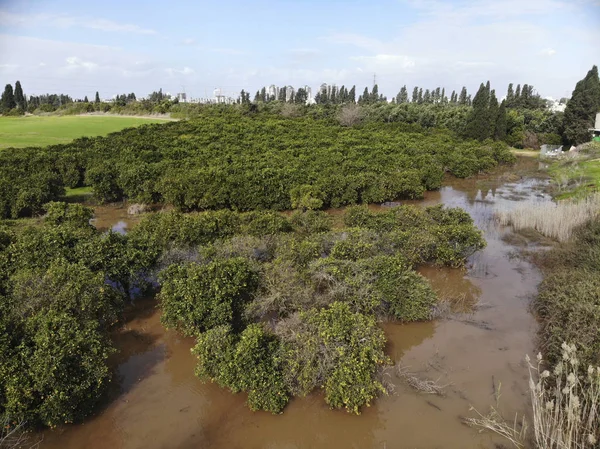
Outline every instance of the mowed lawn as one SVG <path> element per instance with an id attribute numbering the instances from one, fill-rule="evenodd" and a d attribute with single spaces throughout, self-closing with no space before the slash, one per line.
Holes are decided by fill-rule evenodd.
<path id="1" fill-rule="evenodd" d="M 105 135 L 129 127 L 152 123 L 165 123 L 168 119 L 149 118 L 122 116 L 100 116 L 91 115 L 87 116 L 41 116 L 13 117 L 0 117 L 0 150 L 12 147 L 21 148 L 31 146 L 43 146 L 63 143 L 67 143 L 78 137 Z"/>

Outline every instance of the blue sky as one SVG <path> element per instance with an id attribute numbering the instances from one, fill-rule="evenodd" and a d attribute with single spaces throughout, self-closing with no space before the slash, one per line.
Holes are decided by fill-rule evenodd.
<path id="1" fill-rule="evenodd" d="M 448 94 L 464 85 L 473 92 L 482 81 L 489 80 L 502 97 L 509 82 L 533 84 L 542 96 L 569 96 L 577 80 L 581 79 L 593 64 L 600 64 L 600 0 L 385 0 L 381 1 L 347 0 L 250 1 L 236 0 L 207 1 L 105 0 L 101 1 L 47 0 L 0 0 L 0 84 L 20 80 L 27 94 L 62 92 L 76 97 L 91 96 L 98 90 L 103 98 L 132 91 L 141 97 L 159 88 L 174 93 L 183 89 L 192 97 L 210 96 L 216 86 L 235 96 L 243 88 L 253 93 L 264 85 L 312 85 L 314 90 L 323 82 L 357 86 L 358 92 L 371 85 L 376 72 L 380 91 L 389 96 L 395 95 L 403 84 L 426 88 L 445 87 Z"/>

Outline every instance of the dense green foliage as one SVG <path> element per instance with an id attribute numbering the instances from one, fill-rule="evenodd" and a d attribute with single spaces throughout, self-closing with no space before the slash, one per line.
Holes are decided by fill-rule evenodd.
<path id="1" fill-rule="evenodd" d="M 239 327 L 243 310 L 244 303 L 248 301 L 257 284 L 257 275 L 252 270 L 247 261 L 241 258 L 233 258 L 225 260 L 218 260 L 204 265 L 192 264 L 180 266 L 172 265 L 161 274 L 161 283 L 160 302 L 163 310 L 162 321 L 167 327 L 176 327 L 188 334 L 193 335 L 220 325 L 232 325 Z"/>
<path id="2" fill-rule="evenodd" d="M 541 319 L 540 333 L 544 351 L 551 364 L 558 362 L 562 354 L 561 345 L 565 342 L 577 344 L 578 349 L 577 353 L 580 363 L 584 368 L 589 365 L 598 366 L 600 362 L 600 275 L 600 222 L 593 220 L 580 229 L 573 242 L 567 243 L 538 256 L 546 275 L 539 288 L 539 293 L 533 304 Z"/>
<path id="3" fill-rule="evenodd" d="M 152 253 L 162 272 L 158 275 L 162 288 L 159 295 L 164 323 L 198 339 L 194 352 L 198 357 L 197 374 L 235 392 L 247 390 L 249 407 L 279 413 L 291 396 L 306 395 L 316 388 L 324 388 L 325 399 L 330 406 L 358 413 L 361 406 L 368 404 L 384 389 L 377 379 L 378 368 L 387 361 L 383 351 L 385 340 L 382 331 L 376 327 L 376 320 L 390 318 L 405 322 L 431 319 L 438 299 L 427 281 L 413 270 L 416 265 L 427 262 L 454 266 L 462 264 L 468 256 L 484 246 L 481 234 L 464 211 L 439 207 L 404 206 L 376 213 L 358 205 L 346 212 L 345 221 L 350 227 L 333 231 L 327 214 L 315 211 L 296 212 L 286 219 L 271 212 L 240 213 L 221 211 L 186 214 L 169 212 L 148 215 L 128 236 L 134 247 L 143 242 L 159 250 Z"/>
<path id="4" fill-rule="evenodd" d="M 464 142 L 445 131 L 429 131 L 399 123 L 367 124 L 360 127 L 342 127 L 326 119 L 313 119 L 307 116 L 292 119 L 266 114 L 256 116 L 244 115 L 240 109 L 204 108 L 199 119 L 130 129 L 104 137 L 79 139 L 70 144 L 37 149 L 32 148 L 0 152 L 0 189 L 1 193 L 0 217 L 16 217 L 39 213 L 44 202 L 59 198 L 64 188 L 90 185 L 99 200 L 108 202 L 127 198 L 132 201 L 169 203 L 184 211 L 227 208 L 238 210 L 275 209 L 335 207 L 349 204 L 382 202 L 399 198 L 420 198 L 425 190 L 439 188 L 445 171 L 462 178 L 487 170 L 498 164 L 514 160 L 506 146 L 498 142 Z"/>
<path id="5" fill-rule="evenodd" d="M 0 412 L 36 424 L 52 426 L 80 419 L 91 412 L 111 379 L 108 358 L 113 351 L 108 332 L 119 319 L 127 297 L 134 289 L 152 284 L 155 274 L 161 287 L 159 297 L 164 324 L 196 337 L 197 374 L 236 391 L 247 391 L 250 408 L 280 413 L 290 398 L 323 387 L 328 405 L 356 413 L 384 390 L 377 377 L 380 366 L 388 362 L 383 352 L 385 339 L 375 320 L 386 318 L 409 321 L 430 319 L 438 298 L 425 279 L 412 270 L 418 263 L 459 264 L 485 243 L 467 215 L 457 209 L 401 207 L 374 214 L 364 207 L 351 208 L 344 219 L 351 227 L 335 230 L 327 213 L 315 211 L 297 211 L 288 217 L 271 211 L 241 213 L 225 210 L 186 214 L 174 211 L 147 215 L 128 235 L 100 233 L 88 223 L 93 211 L 78 204 L 48 203 L 43 223 L 27 227 L 0 226 Z"/>
<path id="6" fill-rule="evenodd" d="M 594 128 L 596 113 L 600 112 L 600 80 L 597 66 L 593 66 L 584 79 L 578 82 L 572 94 L 571 100 L 567 104 L 564 116 L 564 131 L 566 140 L 572 144 L 579 144 L 591 140 L 592 135 L 590 129 Z"/>
<path id="7" fill-rule="evenodd" d="M 110 379 L 107 358 L 113 350 L 108 337 L 109 328 L 118 320 L 135 273 L 143 268 L 137 264 L 124 239 L 111 233 L 101 234 L 88 224 L 92 211 L 82 206 L 55 203 L 47 205 L 48 215 L 43 225 L 16 230 L 0 226 L 0 416 L 4 414 L 36 424 L 52 426 L 81 419 L 92 411 Z"/>

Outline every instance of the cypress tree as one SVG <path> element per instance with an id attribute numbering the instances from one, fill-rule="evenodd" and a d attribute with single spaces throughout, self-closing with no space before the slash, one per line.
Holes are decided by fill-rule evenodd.
<path id="1" fill-rule="evenodd" d="M 423 102 L 423 89 L 421 88 L 419 88 L 418 95 L 418 101 L 417 99 L 418 104 L 422 104 Z"/>
<path id="2" fill-rule="evenodd" d="M 355 85 L 353 85 L 348 94 L 348 100 L 352 103 L 356 103 L 356 90 Z"/>
<path id="3" fill-rule="evenodd" d="M 21 110 L 25 110 L 26 108 L 26 103 L 22 88 L 20 81 L 17 80 L 15 85 L 14 94 L 14 98 L 16 105 L 16 107 L 20 109 Z"/>
<path id="4" fill-rule="evenodd" d="M 489 137 L 495 138 L 495 130 L 499 112 L 499 104 L 497 98 L 495 94 L 495 90 L 492 89 L 490 93 L 489 106 L 488 111 L 489 133 Z"/>
<path id="5" fill-rule="evenodd" d="M 498 109 L 497 120 L 496 118 L 494 138 L 497 140 L 505 140 L 507 133 L 507 128 L 506 105 L 506 101 L 503 100 L 500 105 Z"/>
<path id="6" fill-rule="evenodd" d="M 467 97 L 467 91 L 466 87 L 463 86 L 463 87 L 461 91 L 460 96 L 458 101 L 460 105 L 466 105 L 468 104 Z"/>
<path id="7" fill-rule="evenodd" d="M 514 99 L 515 95 L 513 87 L 513 83 L 510 83 L 508 86 L 507 94 L 506 99 L 506 105 L 507 107 L 511 107 L 514 103 Z"/>
<path id="8" fill-rule="evenodd" d="M 408 101 L 408 95 L 406 85 L 404 85 L 401 89 L 397 97 L 396 102 L 400 104 L 409 102 Z"/>
<path id="9" fill-rule="evenodd" d="M 373 89 L 371 95 L 371 103 L 375 103 L 379 101 L 380 99 L 380 97 L 378 91 L 378 85 L 376 84 L 374 84 Z"/>
<path id="10" fill-rule="evenodd" d="M 531 94 L 530 88 L 528 84 L 524 84 L 522 87 L 521 91 L 520 100 L 520 106 L 526 108 L 529 106 L 530 92 Z"/>
<path id="11" fill-rule="evenodd" d="M 418 101 L 418 95 L 419 89 L 416 85 L 413 90 L 412 97 L 412 103 L 417 103 Z"/>
<path id="12" fill-rule="evenodd" d="M 445 93 L 445 88 L 443 88 L 441 92 L 441 95 L 440 102 L 443 104 L 447 103 L 447 99 Z"/>
<path id="13" fill-rule="evenodd" d="M 451 94 L 450 101 L 451 104 L 453 104 L 457 103 L 457 95 L 454 89 Z"/>
<path id="14" fill-rule="evenodd" d="M 594 65 L 591 70 L 587 73 L 586 77 L 578 82 L 566 107 L 564 114 L 564 136 L 567 142 L 576 145 L 591 140 L 591 134 L 589 129 L 593 128 L 595 120 L 596 113 L 600 112 L 600 81 L 597 66 Z"/>
<path id="15" fill-rule="evenodd" d="M 514 107 L 518 107 L 520 103 L 521 98 L 521 85 L 519 84 L 518 83 L 515 91 L 513 108 Z"/>
<path id="16" fill-rule="evenodd" d="M 95 95 L 95 103 L 100 103 L 100 98 L 98 90 Z"/>
<path id="17" fill-rule="evenodd" d="M 84 102 L 87 103 L 89 103 L 88 97 L 86 95 L 84 98 Z"/>
<path id="18" fill-rule="evenodd" d="M 370 99 L 370 95 L 369 92 L 368 87 L 365 87 L 363 94 L 359 99 L 359 103 L 363 103 L 368 104 Z"/>
<path id="19" fill-rule="evenodd" d="M 254 101 L 253 101 L 255 104 L 259 102 L 261 98 L 260 92 L 261 91 L 257 90 L 254 98 Z"/>
<path id="20" fill-rule="evenodd" d="M 489 94 L 486 86 L 482 83 L 472 102 L 473 108 L 468 118 L 466 132 L 467 137 L 468 137 L 482 141 L 490 137 L 489 104 Z"/>
<path id="21" fill-rule="evenodd" d="M 16 107 L 16 104 L 14 96 L 13 89 L 11 84 L 7 84 L 3 93 L 0 99 L 0 106 L 2 113 L 6 113 Z"/>
<path id="22" fill-rule="evenodd" d="M 427 104 L 432 102 L 431 94 L 430 93 L 429 89 L 426 89 L 424 94 L 423 97 L 423 103 Z"/>
<path id="23" fill-rule="evenodd" d="M 337 101 L 342 104 L 346 102 L 346 98 L 345 87 L 343 84 L 340 89 L 339 89 Z"/>

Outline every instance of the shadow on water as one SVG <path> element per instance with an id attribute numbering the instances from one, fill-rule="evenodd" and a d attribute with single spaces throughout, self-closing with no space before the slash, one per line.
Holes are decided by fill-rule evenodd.
<path id="1" fill-rule="evenodd" d="M 320 392 L 290 402 L 282 415 L 276 416 L 248 411 L 243 394 L 233 394 L 212 384 L 203 384 L 193 374 L 195 360 L 190 351 L 194 341 L 162 328 L 154 303 L 141 303 L 119 332 L 115 342 L 122 352 L 113 359 L 118 368 L 118 396 L 99 413 L 85 423 L 45 433 L 44 448 L 228 448 L 493 448 L 500 440 L 462 425 L 460 417 L 468 415 L 471 404 L 484 413 L 494 401 L 494 394 L 501 384 L 501 410 L 510 418 L 527 407 L 527 376 L 522 361 L 526 353 L 533 354 L 536 322 L 528 312 L 529 299 L 536 291 L 541 276 L 528 262 L 511 256 L 516 249 L 511 243 L 511 229 L 499 226 L 493 213 L 500 208 L 510 208 L 524 201 L 548 201 L 543 192 L 545 181 L 527 175 L 537 168 L 522 160 L 515 169 L 502 169 L 491 175 L 465 180 L 450 180 L 440 191 L 427 193 L 425 199 L 414 203 L 423 205 L 444 204 L 450 207 L 461 207 L 469 212 L 487 240 L 487 247 L 470 258 L 465 269 L 422 267 L 420 271 L 444 300 L 451 302 L 450 314 L 431 322 L 406 324 L 384 323 L 390 357 L 420 376 L 448 385 L 444 397 L 419 394 L 411 389 L 391 371 L 386 377 L 394 388 L 394 394 L 379 399 L 359 416 L 329 410 Z M 97 209 L 98 224 L 109 228 L 122 219 L 116 214 L 105 221 Z"/>

